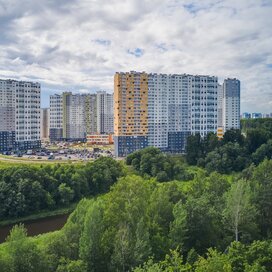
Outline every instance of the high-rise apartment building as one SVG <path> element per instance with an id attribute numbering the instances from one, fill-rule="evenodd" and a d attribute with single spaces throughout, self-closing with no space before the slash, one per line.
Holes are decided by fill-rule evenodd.
<path id="1" fill-rule="evenodd" d="M 63 93 L 63 138 L 67 140 L 83 140 L 85 139 L 87 134 L 86 123 L 86 114 L 85 116 L 86 108 L 86 100 L 87 96 L 85 95 L 77 94 L 73 94 L 69 92 L 70 93 Z"/>
<path id="2" fill-rule="evenodd" d="M 258 113 L 254 112 L 253 114 L 252 112 L 252 119 L 257 119 L 262 118 L 262 113 Z"/>
<path id="3" fill-rule="evenodd" d="M 177 153 L 185 151 L 187 135 L 199 133 L 204 136 L 209 132 L 216 132 L 217 128 L 217 94 L 218 82 L 217 77 L 205 76 L 196 76 L 184 74 L 179 75 L 153 74 L 132 72 L 128 73 L 116 73 L 114 81 L 114 134 L 115 152 L 116 156 L 124 156 L 136 150 L 149 146 L 155 146 L 165 151 Z"/>
<path id="4" fill-rule="evenodd" d="M 245 119 L 250 119 L 251 117 L 251 113 L 245 112 L 242 114 L 242 118 Z"/>
<path id="5" fill-rule="evenodd" d="M 218 85 L 218 97 L 217 101 L 218 107 L 218 121 L 217 119 L 218 126 L 219 128 L 223 128 L 223 86 L 219 84 Z"/>
<path id="6" fill-rule="evenodd" d="M 39 148 L 41 144 L 40 137 L 40 85 L 39 83 L 11 80 L 0 80 L 0 113 L 1 117 L 0 128 L 0 151 L 13 150 L 24 150 L 28 149 Z"/>
<path id="7" fill-rule="evenodd" d="M 49 121 L 50 116 L 50 112 L 49 108 L 41 108 L 40 126 L 41 130 L 40 134 L 41 136 L 41 140 L 48 140 L 49 138 L 49 133 L 50 119 Z"/>
<path id="8" fill-rule="evenodd" d="M 50 141 L 58 141 L 62 139 L 63 139 L 63 100 L 62 95 L 56 94 L 52 95 L 50 95 L 50 122 L 49 135 Z"/>
<path id="9" fill-rule="evenodd" d="M 109 94 L 104 91 L 100 91 L 96 93 L 97 99 L 97 108 L 96 106 L 97 114 L 96 113 L 97 120 L 97 132 L 100 134 L 112 134 L 113 132 L 113 95 Z"/>
<path id="10" fill-rule="evenodd" d="M 58 140 L 79 141 L 86 140 L 86 136 L 89 134 L 113 134 L 113 95 L 105 92 L 99 92 L 96 94 L 73 94 L 70 92 L 65 92 L 60 95 L 54 95 L 50 97 L 50 113 L 51 117 L 50 122 L 50 141 Z"/>
<path id="11" fill-rule="evenodd" d="M 230 129 L 240 129 L 240 81 L 237 79 L 231 79 L 229 78 L 224 80 L 223 87 L 223 109 L 222 114 L 223 126 L 224 132 L 225 132 Z"/>
<path id="12" fill-rule="evenodd" d="M 114 143 L 116 156 L 125 156 L 134 151 L 148 146 L 148 74 L 143 72 L 143 73 L 132 72 L 130 73 L 116 73 L 114 79 Z"/>
<path id="13" fill-rule="evenodd" d="M 89 94 L 86 96 L 86 100 L 85 105 L 86 103 L 85 111 L 86 127 L 87 135 L 89 134 L 93 134 L 97 133 L 97 95 L 95 94 Z"/>

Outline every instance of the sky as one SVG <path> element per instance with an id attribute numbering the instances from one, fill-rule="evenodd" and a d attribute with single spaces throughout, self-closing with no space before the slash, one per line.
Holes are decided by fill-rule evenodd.
<path id="1" fill-rule="evenodd" d="M 213 75 L 218 76 L 220 82 L 229 77 L 241 79 L 241 111 L 272 113 L 272 0 L 121 0 L 0 0 L 0 78 L 37 81 L 41 83 L 42 91 L 42 107 L 49 106 L 49 95 L 66 91 L 87 93 L 99 90 L 113 91 L 113 76 L 116 71 L 142 71 L 158 73 L 193 74 Z"/>

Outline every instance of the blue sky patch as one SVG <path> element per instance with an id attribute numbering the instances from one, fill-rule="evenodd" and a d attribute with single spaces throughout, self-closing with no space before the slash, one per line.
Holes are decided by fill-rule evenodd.
<path id="1" fill-rule="evenodd" d="M 108 46 L 112 43 L 111 42 L 110 40 L 102 39 L 97 39 L 93 41 L 95 41 L 95 42 L 101 45 Z"/>
<path id="2" fill-rule="evenodd" d="M 144 54 L 144 50 L 140 48 L 137 48 L 133 50 L 129 49 L 128 52 L 127 50 L 128 54 L 134 55 L 136 57 L 140 57 Z"/>

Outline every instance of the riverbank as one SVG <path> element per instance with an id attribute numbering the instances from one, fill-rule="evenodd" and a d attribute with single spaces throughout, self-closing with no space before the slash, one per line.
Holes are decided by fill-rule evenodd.
<path id="1" fill-rule="evenodd" d="M 26 229 L 28 237 L 29 236 L 35 236 L 59 230 L 65 225 L 70 214 L 70 213 L 66 214 L 63 214 L 47 217 L 34 220 L 26 221 L 23 222 Z M 13 224 L 9 225 L 5 225 L 7 226 L 0 227 L 0 243 L 1 243 L 5 242 L 9 234 L 12 229 L 16 224 Z"/>
<path id="2" fill-rule="evenodd" d="M 26 216 L 13 219 L 8 219 L 0 221 L 0 227 L 8 226 L 9 225 L 13 225 L 26 222 L 29 221 L 33 221 L 37 220 L 51 217 L 61 215 L 70 214 L 75 208 L 78 203 L 74 203 L 67 207 L 61 208 L 54 210 L 50 211 L 46 210 L 47 211 L 41 211 L 37 213 Z"/>

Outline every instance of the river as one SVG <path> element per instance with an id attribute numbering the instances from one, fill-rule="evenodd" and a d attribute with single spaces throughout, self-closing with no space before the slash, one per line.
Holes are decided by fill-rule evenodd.
<path id="1" fill-rule="evenodd" d="M 49 232 L 61 229 L 63 227 L 67 220 L 69 216 L 69 214 L 64 214 L 66 215 L 58 215 L 50 217 L 34 220 L 27 221 L 23 222 L 27 230 L 28 237 L 29 236 L 34 236 L 40 234 Z M 0 243 L 4 242 L 10 231 L 15 224 L 5 226 L 1 227 L 0 225 Z"/>

